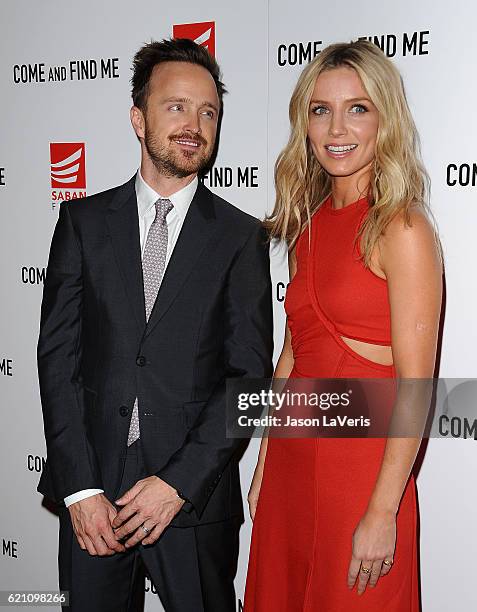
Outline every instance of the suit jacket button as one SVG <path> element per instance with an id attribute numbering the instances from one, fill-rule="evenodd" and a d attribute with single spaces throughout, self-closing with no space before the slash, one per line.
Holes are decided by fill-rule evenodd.
<path id="1" fill-rule="evenodd" d="M 142 367 L 146 365 L 146 358 L 143 356 L 138 356 L 136 359 L 136 364 L 141 367 Z"/>
<path id="2" fill-rule="evenodd" d="M 121 406 L 119 410 L 120 415 L 123 417 L 124 417 L 128 416 L 129 412 L 129 408 L 125 406 Z"/>

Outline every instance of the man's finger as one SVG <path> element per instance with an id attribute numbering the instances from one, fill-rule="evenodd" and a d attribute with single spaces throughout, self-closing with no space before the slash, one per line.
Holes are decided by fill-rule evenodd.
<path id="1" fill-rule="evenodd" d="M 136 505 L 130 502 L 119 511 L 112 523 L 112 527 L 115 529 L 119 527 L 127 520 L 133 516 L 137 511 Z"/>
<path id="2" fill-rule="evenodd" d="M 116 535 L 110 525 L 101 530 L 101 535 L 105 542 L 108 547 L 118 553 L 125 552 L 125 548 L 123 544 L 117 540 Z"/>
<path id="3" fill-rule="evenodd" d="M 86 546 L 82 537 L 81 536 L 77 536 L 77 538 L 79 545 L 82 550 L 86 550 Z"/>
<path id="4" fill-rule="evenodd" d="M 87 552 L 92 556 L 97 556 L 97 552 L 94 544 L 90 537 L 86 534 L 84 532 L 81 536 L 85 544 Z"/>
<path id="5" fill-rule="evenodd" d="M 147 536 L 149 536 L 155 526 L 149 526 L 145 524 L 141 524 L 136 530 L 132 536 L 124 543 L 127 548 L 131 548 L 137 544 L 141 541 Z M 148 530 L 147 534 L 143 527 L 146 527 Z"/>
<path id="6" fill-rule="evenodd" d="M 136 513 L 130 520 L 125 523 L 123 523 L 121 527 L 114 532 L 117 539 L 122 539 L 130 534 L 135 532 L 144 522 L 145 518 L 138 515 Z"/>
<path id="7" fill-rule="evenodd" d="M 146 537 L 142 540 L 142 544 L 144 545 L 148 545 L 153 544 L 158 540 L 164 531 L 166 526 L 159 524 L 154 527 L 154 528 L 147 537 Z"/>
<path id="8" fill-rule="evenodd" d="M 97 524 L 94 522 L 92 523 L 88 523 L 82 534 L 83 538 L 88 537 L 91 543 L 95 550 L 95 554 L 101 556 L 105 556 L 113 553 L 105 543 L 101 536 L 101 528 L 103 525 L 103 523 Z"/>
<path id="9" fill-rule="evenodd" d="M 90 555 L 95 556 L 96 554 L 96 550 L 92 541 L 89 537 L 83 529 L 82 531 L 81 524 L 77 526 L 73 525 L 73 530 L 75 534 L 79 544 L 82 549 L 87 551 Z"/>
<path id="10" fill-rule="evenodd" d="M 139 483 L 139 482 L 134 485 L 128 490 L 119 498 L 113 502 L 117 505 L 124 505 L 133 500 L 143 487 Z"/>
<path id="11" fill-rule="evenodd" d="M 108 504 L 107 507 L 107 511 L 110 524 L 112 523 L 114 519 L 117 515 L 118 514 L 118 510 L 112 504 Z"/>
<path id="12" fill-rule="evenodd" d="M 83 539 L 79 534 L 75 534 L 79 545 L 82 550 L 86 550 L 86 546 Z"/>
<path id="13" fill-rule="evenodd" d="M 352 589 L 355 584 L 357 576 L 358 576 L 361 564 L 361 560 L 357 559 L 353 556 L 350 563 L 348 573 L 348 578 L 347 580 L 348 588 Z"/>
<path id="14" fill-rule="evenodd" d="M 102 537 L 99 532 L 93 541 L 98 556 L 111 556 L 115 551 L 109 548 L 109 547 L 106 543 Z"/>

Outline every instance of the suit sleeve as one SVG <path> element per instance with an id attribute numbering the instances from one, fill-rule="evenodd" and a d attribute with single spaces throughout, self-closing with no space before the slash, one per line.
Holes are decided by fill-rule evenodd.
<path id="1" fill-rule="evenodd" d="M 252 378 L 269 378 L 272 374 L 273 336 L 269 247 L 264 229 L 257 223 L 231 268 L 224 296 L 224 342 L 223 351 L 226 374 L 220 382 L 189 433 L 185 443 L 156 475 L 171 485 L 189 502 L 182 508 L 188 512 L 194 508 L 197 514 L 201 515 L 228 462 L 244 441 L 226 437 L 226 379 L 235 377 Z"/>
<path id="2" fill-rule="evenodd" d="M 77 382 L 81 352 L 81 320 L 83 289 L 81 248 L 74 230 L 68 205 L 64 203 L 60 208 L 59 216 L 52 240 L 44 288 L 41 312 L 40 331 L 37 352 L 39 381 L 47 451 L 47 460 L 52 478 L 55 500 L 60 502 L 71 494 L 84 489 L 103 489 L 95 455 L 84 426 L 84 399 L 82 386 Z"/>

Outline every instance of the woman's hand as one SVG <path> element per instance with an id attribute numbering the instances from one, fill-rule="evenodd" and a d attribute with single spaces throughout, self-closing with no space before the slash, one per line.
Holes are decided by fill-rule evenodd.
<path id="1" fill-rule="evenodd" d="M 252 481 L 248 496 L 248 500 L 250 516 L 253 522 L 254 519 L 257 505 L 260 491 L 263 474 L 263 468 L 264 462 L 259 460 L 256 467 Z"/>
<path id="2" fill-rule="evenodd" d="M 392 566 L 396 540 L 396 515 L 391 511 L 368 510 L 360 521 L 353 535 L 352 556 L 349 567 L 348 576 L 348 587 L 352 590 L 358 577 L 358 594 L 362 594 L 367 586 L 374 587 L 380 577 L 386 575 L 390 570 Z"/>

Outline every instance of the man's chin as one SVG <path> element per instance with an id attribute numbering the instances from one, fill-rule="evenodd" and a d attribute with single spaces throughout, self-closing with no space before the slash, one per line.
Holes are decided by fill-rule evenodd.
<path id="1" fill-rule="evenodd" d="M 175 164 L 175 168 L 178 176 L 180 175 L 184 177 L 192 174 L 196 174 L 200 172 L 207 164 L 209 160 L 203 159 L 197 160 L 187 159 Z"/>
<path id="2" fill-rule="evenodd" d="M 179 166 L 174 169 L 173 175 L 179 178 L 184 178 L 191 175 L 196 174 L 201 170 L 202 166 L 195 164 L 194 165 L 186 166 L 183 165 L 179 167 Z"/>
<path id="3" fill-rule="evenodd" d="M 153 163 L 159 173 L 169 177 L 182 178 L 198 173 L 202 167 L 197 164 L 181 164 L 171 163 L 170 160 L 166 162 L 163 160 L 157 161 L 153 160 Z"/>

